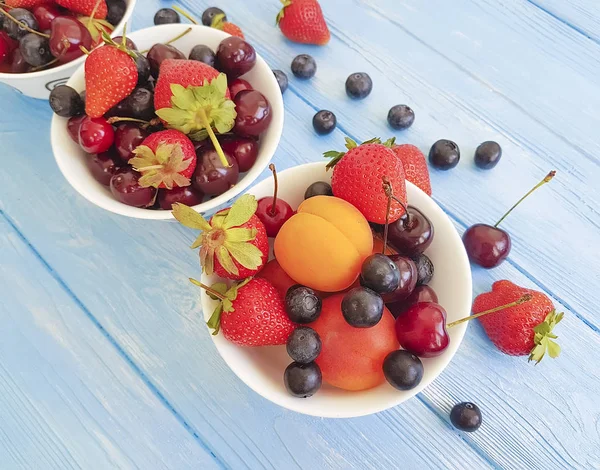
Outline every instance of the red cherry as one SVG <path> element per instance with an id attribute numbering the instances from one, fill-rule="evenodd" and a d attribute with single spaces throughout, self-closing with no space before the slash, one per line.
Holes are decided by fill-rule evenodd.
<path id="1" fill-rule="evenodd" d="M 222 149 L 234 157 L 238 163 L 240 172 L 245 172 L 249 171 L 256 161 L 259 147 L 258 142 L 252 138 L 233 136 L 235 137 L 230 137 L 224 138 L 221 142 Z"/>
<path id="2" fill-rule="evenodd" d="M 87 116 L 81 122 L 79 133 L 79 143 L 83 150 L 89 153 L 95 154 L 104 152 L 110 149 L 114 142 L 114 130 L 111 124 L 104 118 L 91 118 Z"/>
<path id="3" fill-rule="evenodd" d="M 497 227 L 521 202 L 540 187 L 552 180 L 556 173 L 555 171 L 551 171 L 542 181 L 535 186 L 527 193 L 514 205 L 509 210 L 494 226 L 483 224 L 477 224 L 470 227 L 463 236 L 463 242 L 470 260 L 476 264 L 488 269 L 493 268 L 501 264 L 509 255 L 511 248 L 511 239 L 509 234 L 505 231 Z"/>
<path id="4" fill-rule="evenodd" d="M 437 295 L 433 289 L 426 285 L 416 287 L 406 300 L 392 303 L 387 305 L 388 308 L 394 316 L 396 318 L 403 313 L 414 304 L 424 302 L 429 302 L 438 303 L 438 299 Z"/>
<path id="5" fill-rule="evenodd" d="M 103 185 L 108 186 L 113 175 L 119 170 L 122 165 L 122 163 L 113 151 L 110 151 L 99 154 L 90 156 L 86 161 L 88 167 L 94 178 Z"/>
<path id="6" fill-rule="evenodd" d="M 243 79 L 237 78 L 232 81 L 228 86 L 232 100 L 239 92 L 249 90 L 253 90 L 252 84 Z"/>
<path id="7" fill-rule="evenodd" d="M 118 126 L 115 135 L 115 147 L 119 157 L 126 162 L 134 156 L 133 152 L 145 139 L 149 135 L 148 131 L 141 128 L 138 125 L 130 123 L 125 123 Z"/>
<path id="8" fill-rule="evenodd" d="M 251 91 L 242 91 L 238 93 L 234 100 L 237 114 L 233 131 L 238 135 L 249 136 L 258 136 L 267 129 L 272 119 L 272 110 L 269 102 L 266 97 L 256 90 Z"/>
<path id="9" fill-rule="evenodd" d="M 56 5 L 49 3 L 38 5 L 31 10 L 38 23 L 39 30 L 43 31 L 50 30 L 52 21 L 57 17 L 63 15 Z"/>
<path id="10" fill-rule="evenodd" d="M 289 204 L 283 200 L 277 198 L 278 186 L 276 171 L 274 164 L 270 164 L 269 167 L 273 173 L 274 179 L 274 196 L 261 198 L 258 202 L 258 206 L 256 212 L 256 216 L 262 221 L 265 226 L 268 237 L 275 237 L 285 222 L 295 213 Z"/>
<path id="11" fill-rule="evenodd" d="M 81 116 L 76 116 L 69 119 L 67 123 L 67 129 L 68 133 L 71 138 L 75 143 L 79 144 L 79 132 L 81 125 L 82 121 L 88 116 L 84 115 L 79 115 Z"/>
<path id="12" fill-rule="evenodd" d="M 58 58 L 60 63 L 67 63 L 83 55 L 82 46 L 86 49 L 91 49 L 93 40 L 89 31 L 81 22 L 74 18 L 63 16 L 59 16 L 52 21 L 49 43 L 51 52 L 54 57 Z"/>
<path id="13" fill-rule="evenodd" d="M 160 189 L 158 195 L 158 201 L 161 208 L 165 210 L 171 210 L 174 203 L 181 203 L 191 207 L 200 204 L 203 198 L 203 193 L 190 186 L 185 187 L 180 187 L 170 190 L 164 189 Z"/>
<path id="14" fill-rule="evenodd" d="M 396 334 L 401 347 L 420 357 L 427 358 L 439 356 L 447 349 L 450 341 L 446 327 L 446 312 L 438 303 L 417 303 L 411 307 L 397 318 L 395 326 Z"/>

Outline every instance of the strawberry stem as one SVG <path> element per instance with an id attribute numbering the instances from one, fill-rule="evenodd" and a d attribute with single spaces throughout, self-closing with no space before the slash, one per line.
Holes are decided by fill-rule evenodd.
<path id="1" fill-rule="evenodd" d="M 88 30 L 93 23 L 93 22 L 95 15 L 96 14 L 102 0 L 97 0 L 97 1 L 92 11 L 88 20 L 87 26 Z M 123 38 L 125 38 L 125 35 L 123 35 Z"/>
<path id="2" fill-rule="evenodd" d="M 466 317 L 451 323 L 447 324 L 447 328 L 451 328 L 462 323 L 478 318 L 485 315 L 520 305 L 531 300 L 532 298 L 531 294 L 525 294 L 518 300 L 508 304 L 491 309 L 472 315 Z"/>
<path id="3" fill-rule="evenodd" d="M 50 38 L 50 35 L 42 33 L 31 28 L 25 23 L 19 21 L 6 11 L 2 8 L 0 8 L 0 13 L 4 15 L 23 29 L 29 32 L 45 38 L 48 39 Z"/>
<path id="4" fill-rule="evenodd" d="M 278 191 L 278 180 L 275 165 L 271 163 L 268 168 L 272 171 L 274 179 L 274 189 L 273 202 L 269 212 L 269 215 L 274 216 L 276 215 L 276 206 Z"/>
<path id="5" fill-rule="evenodd" d="M 189 278 L 189 281 L 193 284 L 203 289 L 215 297 L 221 300 L 226 300 L 226 297 L 222 294 L 211 288 L 196 280 L 192 278 Z"/>
<path id="6" fill-rule="evenodd" d="M 177 6 L 172 6 L 173 9 L 182 15 L 186 18 L 191 22 L 196 25 L 200 24 L 187 12 L 181 8 Z"/>
<path id="7" fill-rule="evenodd" d="M 498 226 L 518 205 L 539 188 L 553 179 L 557 172 L 553 170 L 553 171 L 549 172 L 544 179 L 535 186 L 520 199 L 510 208 L 494 226 L 494 227 L 498 227 Z"/>
<path id="8" fill-rule="evenodd" d="M 389 226 L 389 218 L 393 196 L 393 189 L 391 184 L 385 175 L 383 178 L 383 188 L 386 195 L 388 199 L 387 203 L 386 214 L 382 252 L 385 255 L 387 249 Z"/>
<path id="9" fill-rule="evenodd" d="M 228 161 L 212 128 L 211 124 L 208 118 L 204 109 L 198 109 L 197 113 L 201 119 L 204 126 L 207 131 L 211 141 L 220 159 L 223 166 L 227 168 L 231 166 Z"/>

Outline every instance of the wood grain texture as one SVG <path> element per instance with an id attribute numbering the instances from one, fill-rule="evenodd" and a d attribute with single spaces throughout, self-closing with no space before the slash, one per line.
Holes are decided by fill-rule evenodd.
<path id="1" fill-rule="evenodd" d="M 0 466 L 3 470 L 64 469 L 92 468 L 97 469 L 198 468 L 217 469 L 221 466 L 180 424 L 81 309 L 4 218 L 0 217 L 0 346 Z"/>
<path id="2" fill-rule="evenodd" d="M 595 42 L 600 43 L 600 19 L 598 3 L 594 0 L 527 0 L 534 5 L 538 7 L 557 20 L 574 29 Z"/>
<path id="3" fill-rule="evenodd" d="M 200 319 L 197 296 L 184 280 L 199 269 L 195 256 L 185 250 L 191 233 L 173 224 L 151 224 L 108 215 L 79 198 L 63 180 L 50 157 L 47 134 L 49 113 L 46 107 L 0 88 L 3 105 L 23 113 L 0 115 L 0 139 L 9 152 L 0 173 L 3 182 L 0 206 L 83 304 L 184 421 L 227 467 L 241 468 L 394 468 L 401 461 L 408 468 L 600 468 L 598 387 L 598 313 L 590 307 L 598 304 L 598 250 L 582 251 L 581 246 L 598 246 L 598 161 L 597 114 L 591 112 L 598 97 L 598 62 L 593 60 L 594 50 L 572 29 L 524 1 L 492 2 L 420 2 L 412 1 L 322 2 L 334 36 L 329 46 L 323 49 L 294 45 L 282 39 L 272 22 L 279 7 L 276 2 L 235 0 L 222 5 L 272 67 L 288 71 L 292 56 L 307 51 L 316 57 L 320 68 L 316 78 L 306 83 L 293 79 L 286 95 L 286 126 L 275 161 L 279 169 L 319 159 L 321 152 L 340 146 L 345 133 L 360 139 L 390 133 L 384 121 L 390 105 L 405 101 L 417 110 L 417 123 L 398 138 L 426 149 L 440 137 L 455 139 L 463 151 L 463 162 L 451 173 L 432 172 L 435 196 L 461 230 L 471 222 L 493 220 L 552 165 L 559 169 L 559 179 L 529 202 L 505 226 L 514 235 L 515 247 L 509 263 L 494 271 L 474 270 L 475 293 L 486 291 L 494 280 L 502 278 L 548 290 L 570 308 L 558 332 L 564 351 L 563 358 L 533 368 L 520 359 L 507 358 L 491 347 L 480 327 L 473 324 L 455 360 L 430 388 L 401 407 L 372 417 L 345 421 L 315 420 L 281 410 L 255 395 L 236 379 L 217 356 Z M 447 424 L 447 414 L 454 401 L 473 400 L 484 409 L 484 427 L 472 436 L 458 433 Z M 496 138 L 505 149 L 504 161 L 491 173 L 481 173 L 469 161 L 477 143 Z M 359 70 L 369 72 L 376 82 L 373 94 L 361 103 L 348 100 L 342 87 L 347 74 Z M 341 130 L 325 138 L 315 136 L 310 123 L 315 110 L 328 107 L 337 113 Z M 159 3 L 152 1 L 139 8 L 134 19 L 135 28 L 148 26 Z M 180 3 L 197 14 L 208 6 L 207 2 L 189 1 Z M 539 70 L 550 70 L 549 78 L 538 86 Z M 24 138 L 38 128 L 38 142 Z M 566 227 L 573 243 L 564 243 Z M 548 219 L 534 220 L 547 211 Z M 560 99 L 567 104 L 561 114 Z"/>

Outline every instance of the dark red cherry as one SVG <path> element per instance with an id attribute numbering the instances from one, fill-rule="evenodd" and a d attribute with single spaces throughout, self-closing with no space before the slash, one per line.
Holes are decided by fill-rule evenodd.
<path id="1" fill-rule="evenodd" d="M 203 194 L 191 186 L 180 187 L 170 190 L 164 189 L 160 189 L 158 195 L 158 202 L 160 207 L 164 210 L 171 210 L 174 203 L 181 203 L 191 207 L 200 204 L 203 198 Z"/>
<path id="2" fill-rule="evenodd" d="M 226 137 L 220 141 L 223 150 L 233 156 L 238 163 L 240 172 L 245 172 L 249 171 L 256 161 L 258 154 L 259 146 L 257 141 L 252 138 L 233 136 L 235 137 Z"/>
<path id="3" fill-rule="evenodd" d="M 88 153 L 95 154 L 104 152 L 110 149 L 114 142 L 114 130 L 111 124 L 104 118 L 92 118 L 85 116 L 81 123 L 79 131 L 79 145 Z"/>
<path id="4" fill-rule="evenodd" d="M 268 237 L 275 237 L 285 222 L 292 217 L 294 211 L 287 202 L 278 197 L 278 183 L 276 171 L 274 164 L 270 164 L 269 169 L 273 172 L 274 182 L 274 196 L 261 198 L 258 202 L 258 206 L 256 212 L 256 216 L 262 221 L 265 226 Z"/>
<path id="5" fill-rule="evenodd" d="M 233 131 L 234 133 L 245 136 L 258 136 L 266 130 L 272 119 L 272 112 L 270 104 L 263 94 L 254 90 L 252 91 L 243 91 L 239 92 L 234 100 L 237 114 Z"/>
<path id="6" fill-rule="evenodd" d="M 192 180 L 193 187 L 206 195 L 215 196 L 222 194 L 228 190 L 237 183 L 239 172 L 239 168 L 235 159 L 225 151 L 224 154 L 230 166 L 224 166 L 216 150 L 210 147 L 201 147 L 197 152 L 198 162 Z"/>
<path id="7" fill-rule="evenodd" d="M 215 68 L 220 71 L 226 74 L 230 80 L 238 77 L 250 71 L 254 66 L 256 62 L 256 53 L 253 47 L 243 39 L 235 36 L 230 36 L 222 41 L 218 46 L 215 59 Z"/>
<path id="8" fill-rule="evenodd" d="M 493 268 L 499 265 L 507 258 L 510 253 L 511 247 L 511 237 L 507 232 L 497 227 L 519 204 L 540 187 L 552 180 L 556 173 L 555 171 L 551 171 L 543 180 L 536 185 L 511 207 L 494 226 L 483 224 L 477 224 L 470 227 L 463 236 L 463 241 L 467 253 L 471 261 L 487 269 Z"/>
<path id="9" fill-rule="evenodd" d="M 91 155 L 86 159 L 86 163 L 93 177 L 102 185 L 109 186 L 112 176 L 119 170 L 122 165 L 122 163 L 114 153 L 110 151 L 95 155 Z"/>
<path id="10" fill-rule="evenodd" d="M 130 38 L 126 37 L 125 42 L 126 48 L 132 51 L 136 51 L 138 50 L 137 46 Z M 117 44 L 122 44 L 123 38 L 122 36 L 117 36 L 113 38 L 113 41 Z"/>
<path id="11" fill-rule="evenodd" d="M 409 296 L 404 301 L 392 303 L 387 305 L 388 308 L 395 318 L 396 318 L 414 304 L 422 302 L 431 302 L 438 303 L 438 299 L 437 295 L 433 289 L 425 284 L 421 286 L 417 286 Z"/>
<path id="12" fill-rule="evenodd" d="M 141 208 L 149 207 L 153 205 L 156 199 L 157 189 L 153 187 L 143 187 L 139 185 L 139 179 L 141 175 L 130 167 L 125 167 L 115 172 L 110 181 L 110 188 L 111 192 L 116 199 L 121 202 L 128 205 Z"/>
<path id="13" fill-rule="evenodd" d="M 157 43 L 148 51 L 147 58 L 150 64 L 151 73 L 154 78 L 157 78 L 159 74 L 160 66 L 165 59 L 186 59 L 186 56 L 179 50 L 173 46 Z"/>
<path id="14" fill-rule="evenodd" d="M 82 23 L 73 17 L 59 16 L 52 21 L 49 43 L 50 47 L 50 51 L 54 57 L 58 58 L 60 63 L 66 63 L 84 55 L 81 46 L 90 51 L 93 40 L 89 31 Z"/>
<path id="15" fill-rule="evenodd" d="M 79 132 L 82 121 L 88 117 L 85 114 L 80 116 L 76 116 L 69 119 L 67 123 L 67 129 L 68 133 L 71 138 L 75 143 L 79 144 Z"/>
<path id="16" fill-rule="evenodd" d="M 137 124 L 129 123 L 123 123 L 118 126 L 115 133 L 115 147 L 119 157 L 126 162 L 134 156 L 133 152 L 145 139 L 149 135 L 148 131 L 141 128 Z"/>
<path id="17" fill-rule="evenodd" d="M 413 206 L 408 206 L 408 213 L 395 222 L 389 225 L 388 242 L 393 248 L 400 253 L 412 256 L 424 252 L 432 243 L 434 236 L 434 228 L 431 222 L 423 213 Z"/>
<path id="18" fill-rule="evenodd" d="M 237 78 L 230 82 L 228 86 L 232 99 L 234 99 L 237 94 L 242 91 L 253 90 L 253 88 L 251 84 L 245 80 Z"/>
<path id="19" fill-rule="evenodd" d="M 395 326 L 396 334 L 399 342 L 402 348 L 420 357 L 426 358 L 440 356 L 447 348 L 450 341 L 446 326 L 446 312 L 438 303 L 416 303 L 397 318 Z"/>
<path id="20" fill-rule="evenodd" d="M 390 303 L 402 301 L 409 297 L 415 289 L 418 278 L 418 273 L 416 265 L 412 259 L 401 255 L 392 255 L 388 257 L 397 265 L 400 275 L 398 286 L 394 291 L 390 293 L 382 294 L 385 303 Z"/>
<path id="21" fill-rule="evenodd" d="M 24 57 L 19 48 L 18 48 L 13 51 L 11 60 L 10 65 L 10 73 L 24 73 L 28 72 L 32 67 L 26 62 Z"/>
<path id="22" fill-rule="evenodd" d="M 51 30 L 51 24 L 54 19 L 60 16 L 64 15 L 61 11 L 57 6 L 50 3 L 44 3 L 36 6 L 31 10 L 38 23 L 39 29 L 41 31 Z"/>

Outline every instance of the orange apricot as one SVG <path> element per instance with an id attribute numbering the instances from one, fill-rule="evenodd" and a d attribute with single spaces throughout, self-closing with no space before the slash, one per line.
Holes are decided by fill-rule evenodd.
<path id="1" fill-rule="evenodd" d="M 315 322 L 310 325 L 320 336 L 322 343 L 322 350 L 316 362 L 320 366 L 324 381 L 331 385 L 345 390 L 356 391 L 369 389 L 377 386 L 385 382 L 383 371 L 383 361 L 389 352 L 399 349 L 399 344 L 394 331 L 395 320 L 389 310 L 385 308 L 384 314 L 380 322 L 372 328 L 356 328 L 349 325 L 345 320 L 341 311 L 341 304 L 344 294 L 336 294 L 323 300 L 321 315 Z"/>
<path id="2" fill-rule="evenodd" d="M 335 292 L 343 290 L 352 285 L 359 275 L 362 262 L 372 253 L 373 241 L 370 228 L 364 216 L 351 204 L 341 199 L 328 196 L 316 196 L 303 202 L 296 213 L 283 226 L 276 237 L 274 248 L 278 262 L 286 273 L 300 284 L 325 292 Z"/>

